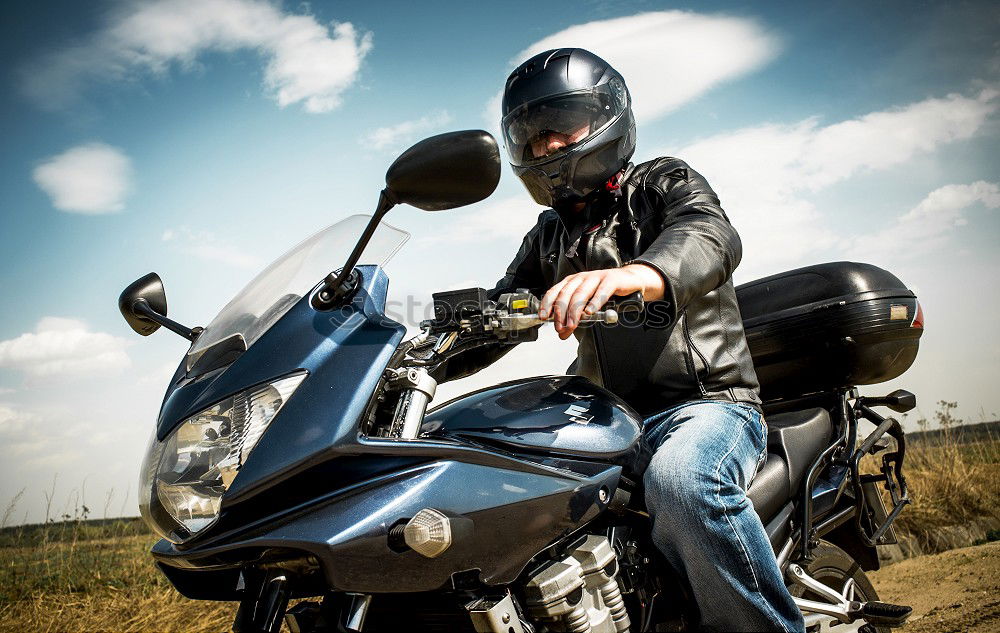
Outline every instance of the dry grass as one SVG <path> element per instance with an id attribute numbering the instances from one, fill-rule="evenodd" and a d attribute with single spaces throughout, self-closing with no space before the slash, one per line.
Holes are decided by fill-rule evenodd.
<path id="1" fill-rule="evenodd" d="M 934 538 L 934 533 L 951 526 L 966 526 L 975 521 L 995 533 L 1000 524 L 1000 439 L 989 435 L 966 438 L 955 430 L 963 423 L 952 415 L 956 403 L 941 401 L 934 417 L 937 424 L 944 432 L 927 438 L 913 439 L 908 443 L 903 469 L 912 502 L 902 513 L 894 524 L 898 535 L 915 539 L 925 553 L 941 550 L 940 540 Z M 870 457 L 865 469 L 868 473 L 876 471 L 874 464 Z M 917 424 L 925 430 L 929 425 L 927 419 L 920 419 Z"/>
<path id="2" fill-rule="evenodd" d="M 4 531 L 0 540 L 0 631 L 222 631 L 230 628 L 236 604 L 193 601 L 182 598 L 155 568 L 147 551 L 155 539 L 138 520 L 119 520 L 96 526 L 82 522 L 66 522 Z"/>
<path id="3" fill-rule="evenodd" d="M 235 610 L 235 604 L 187 600 L 171 589 L 161 588 L 151 592 L 113 591 L 109 588 L 83 594 L 39 593 L 27 600 L 0 607 L 0 632 L 19 633 L 26 631 L 51 632 L 216 632 L 230 630 Z"/>
<path id="4" fill-rule="evenodd" d="M 941 526 L 964 525 L 974 521 L 1000 525 L 1000 442 L 994 441 L 962 445 L 949 444 L 946 440 L 942 445 L 917 445 L 909 452 L 905 470 L 913 503 L 900 516 L 897 522 L 898 530 L 917 539 L 926 550 L 928 543 L 927 534 Z"/>
<path id="5" fill-rule="evenodd" d="M 237 604 L 187 600 L 179 595 L 156 569 L 147 551 L 156 539 L 137 518 L 85 522 L 86 508 L 60 522 L 0 529 L 0 633 L 31 631 L 178 631 L 229 631 Z M 990 437 L 963 443 L 950 430 L 960 422 L 951 418 L 953 403 L 942 403 L 936 421 L 947 431 L 934 438 L 909 443 L 905 468 L 913 504 L 905 510 L 896 523 L 899 534 L 917 539 L 926 552 L 934 530 L 976 521 L 1000 525 L 1000 440 Z M 12 503 L 4 517 L 4 522 L 11 515 Z"/>

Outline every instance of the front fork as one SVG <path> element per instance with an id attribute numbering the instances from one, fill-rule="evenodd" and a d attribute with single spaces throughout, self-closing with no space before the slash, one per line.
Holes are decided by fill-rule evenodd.
<path id="1" fill-rule="evenodd" d="M 389 437 L 410 440 L 417 438 L 428 404 L 434 397 L 437 381 L 429 375 L 428 370 L 418 367 L 404 367 L 396 369 L 388 369 L 383 373 L 386 380 L 386 390 L 400 390 L 399 398 L 390 428 Z"/>
<path id="2" fill-rule="evenodd" d="M 349 593 L 328 594 L 321 603 L 313 601 L 303 601 L 288 609 L 290 577 L 283 572 L 273 572 L 265 576 L 258 592 L 248 592 L 241 602 L 233 626 L 234 633 L 279 633 L 283 621 L 291 633 L 362 633 L 372 598 L 371 594 Z"/>
<path id="3" fill-rule="evenodd" d="M 297 603 L 285 616 L 285 623 L 291 633 L 362 633 L 372 599 L 371 594 L 351 593 L 329 594 L 324 600 L 322 604 L 310 601 Z"/>
<path id="4" fill-rule="evenodd" d="M 288 572 L 281 570 L 272 570 L 267 572 L 260 583 L 257 591 L 253 591 L 248 588 L 244 589 L 245 594 L 240 603 L 233 625 L 233 633 L 278 633 L 285 615 L 290 595 L 290 581 Z M 240 583 L 245 584 L 245 577 L 241 576 Z"/>

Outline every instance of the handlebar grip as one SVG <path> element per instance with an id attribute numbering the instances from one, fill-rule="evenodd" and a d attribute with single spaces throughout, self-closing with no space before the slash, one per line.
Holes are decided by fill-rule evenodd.
<path id="1" fill-rule="evenodd" d="M 581 321 L 589 321 L 602 322 L 613 325 L 617 323 L 619 319 L 619 315 L 617 311 L 613 309 L 608 309 L 599 311 L 591 315 L 586 315 L 582 317 Z"/>
<path id="2" fill-rule="evenodd" d="M 604 306 L 607 309 L 611 309 L 619 313 L 644 310 L 645 305 L 641 291 L 637 291 L 623 296 L 612 296 Z"/>

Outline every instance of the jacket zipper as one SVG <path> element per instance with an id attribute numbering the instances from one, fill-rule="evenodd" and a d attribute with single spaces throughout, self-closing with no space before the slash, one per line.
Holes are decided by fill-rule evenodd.
<path id="1" fill-rule="evenodd" d="M 591 329 L 594 340 L 594 347 L 597 358 L 598 366 L 602 382 L 602 387 L 606 389 L 610 389 L 605 370 L 605 366 L 603 354 L 603 338 L 601 334 L 600 324 L 594 324 Z"/>
<path id="2" fill-rule="evenodd" d="M 595 239 L 597 232 L 604 228 L 608 221 L 605 219 L 591 231 L 586 232 L 581 236 L 581 240 L 585 239 L 587 240 L 584 252 L 584 268 L 589 269 L 589 263 L 593 258 L 593 253 L 595 245 Z"/>
<path id="3" fill-rule="evenodd" d="M 701 379 L 694 361 L 694 353 L 697 352 L 707 370 L 708 366 L 707 361 L 694 345 L 689 330 L 686 310 L 683 316 L 683 331 L 688 347 L 688 354 L 686 359 L 689 363 L 689 366 L 695 378 L 702 397 L 707 397 L 708 393 Z"/>
<path id="4" fill-rule="evenodd" d="M 602 382 L 602 387 L 610 389 L 607 377 L 605 366 L 603 350 L 603 341 L 602 330 L 600 324 L 593 324 L 591 330 L 594 342 L 594 347 Z M 588 262 L 592 259 L 595 231 L 591 232 L 586 232 L 581 235 L 581 241 L 586 240 L 582 255 L 583 262 L 583 266 L 582 270 L 586 270 Z"/>

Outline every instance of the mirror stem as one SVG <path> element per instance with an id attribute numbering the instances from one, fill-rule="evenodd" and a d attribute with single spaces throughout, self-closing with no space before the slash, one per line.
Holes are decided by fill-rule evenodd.
<path id="1" fill-rule="evenodd" d="M 328 309 L 337 304 L 355 289 L 359 281 L 358 277 L 354 272 L 354 268 L 384 215 L 394 206 L 398 203 L 387 189 L 382 189 L 376 209 L 359 240 L 339 273 L 332 272 L 327 275 L 324 285 L 313 298 L 312 304 L 315 309 L 320 310 Z"/>
<path id="2" fill-rule="evenodd" d="M 155 311 L 144 298 L 138 298 L 132 305 L 133 312 L 159 324 L 164 327 L 193 342 L 203 330 L 201 327 L 189 328 L 178 323 Z"/>

